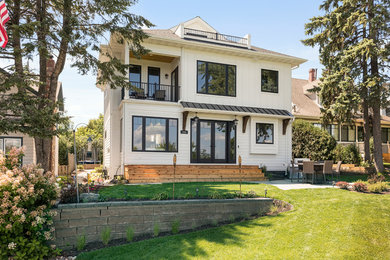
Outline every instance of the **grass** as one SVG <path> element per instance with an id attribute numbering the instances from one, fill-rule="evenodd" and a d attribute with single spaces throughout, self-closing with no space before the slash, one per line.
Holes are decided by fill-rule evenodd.
<path id="1" fill-rule="evenodd" d="M 275 187 L 262 184 L 243 184 L 243 191 L 253 190 L 261 195 L 267 187 L 269 196 L 287 201 L 294 205 L 294 210 L 274 216 L 267 216 L 256 219 L 190 233 L 157 238 L 80 254 L 77 259 L 216 259 L 390 259 L 390 196 L 358 193 L 337 189 L 326 189 L 280 190 Z M 175 185 L 175 193 L 182 194 L 197 187 L 204 194 L 217 190 L 222 191 L 238 191 L 238 184 L 214 183 L 199 184 L 189 183 Z M 139 196 L 165 191 L 171 185 L 149 185 L 120 187 L 134 192 L 133 196 Z"/>

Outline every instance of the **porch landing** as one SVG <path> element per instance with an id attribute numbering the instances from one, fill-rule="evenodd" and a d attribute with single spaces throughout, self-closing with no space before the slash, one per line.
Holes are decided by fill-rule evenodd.
<path id="1" fill-rule="evenodd" d="M 242 172 L 240 177 L 240 171 L 238 165 L 177 165 L 176 167 L 175 182 L 236 182 L 242 180 L 243 182 L 248 181 L 261 181 L 265 180 L 264 175 L 257 165 L 248 165 L 242 166 Z M 124 176 L 131 183 L 164 183 L 173 182 L 174 178 L 174 170 L 173 165 L 125 165 Z"/>

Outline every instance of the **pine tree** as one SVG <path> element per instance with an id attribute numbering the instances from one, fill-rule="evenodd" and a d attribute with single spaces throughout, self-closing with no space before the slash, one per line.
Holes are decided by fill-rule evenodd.
<path id="1" fill-rule="evenodd" d="M 0 68 L 0 129 L 0 133 L 21 132 L 34 137 L 37 155 L 37 161 L 45 170 L 52 170 L 53 145 L 51 136 L 58 135 L 58 131 L 55 126 L 65 120 L 64 116 L 57 112 L 59 104 L 56 100 L 56 96 L 59 76 L 62 72 L 67 61 L 82 74 L 99 71 L 97 78 L 97 84 L 109 84 L 113 87 L 127 87 L 127 81 L 126 72 L 129 66 L 122 63 L 119 58 L 111 55 L 110 49 L 102 50 L 99 45 L 110 33 L 116 35 L 116 42 L 110 42 L 110 46 L 119 43 L 128 42 L 131 47 L 131 51 L 137 56 L 147 53 L 146 49 L 142 47 L 141 42 L 148 36 L 142 31 L 142 27 L 149 27 L 153 25 L 141 16 L 130 13 L 129 8 L 137 1 L 133 0 L 119 0 L 105 1 L 91 0 L 87 1 L 57 0 L 15 0 L 6 2 L 11 18 L 6 25 L 10 40 L 5 50 L 0 50 L 0 59 L 10 62 Z M 52 55 L 56 63 L 52 71 L 48 73 L 46 69 Z M 28 65 L 30 61 L 40 64 L 37 70 L 32 70 Z M 95 54 L 108 56 L 108 60 L 103 62 L 98 59 Z M 32 85 L 38 86 L 38 91 L 33 90 Z M 10 89 L 17 90 L 10 94 Z"/>
<path id="2" fill-rule="evenodd" d="M 325 0 L 319 8 L 324 11 L 324 16 L 314 17 L 305 26 L 306 34 L 312 36 L 302 42 L 307 45 L 312 46 L 318 45 L 320 49 L 320 60 L 325 69 L 321 79 L 322 82 L 317 90 L 322 100 L 323 106 L 322 110 L 324 124 L 332 121 L 345 122 L 352 122 L 357 112 L 362 111 L 364 121 L 365 159 L 369 159 L 369 143 L 371 126 L 374 142 L 374 158 L 376 169 L 380 172 L 384 171 L 382 154 L 381 123 L 380 109 L 388 105 L 389 91 L 385 84 L 388 80 L 390 45 L 389 39 L 390 33 L 389 25 L 390 21 L 390 3 L 386 0 Z"/>

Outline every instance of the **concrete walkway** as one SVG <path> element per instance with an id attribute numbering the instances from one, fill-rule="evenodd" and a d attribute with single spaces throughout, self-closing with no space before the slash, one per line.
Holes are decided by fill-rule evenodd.
<path id="1" fill-rule="evenodd" d="M 260 183 L 272 185 L 282 190 L 301 189 L 305 189 L 324 188 L 336 188 L 331 185 L 327 184 L 317 184 L 303 183 L 299 182 L 299 183 L 295 180 L 294 182 L 290 182 L 292 181 L 287 179 L 285 180 L 279 180 L 269 181 L 257 182 Z"/>

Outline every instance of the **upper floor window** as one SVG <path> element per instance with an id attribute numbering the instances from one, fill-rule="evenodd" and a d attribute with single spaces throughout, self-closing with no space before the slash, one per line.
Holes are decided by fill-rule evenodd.
<path id="1" fill-rule="evenodd" d="M 261 71 L 261 91 L 264 92 L 278 93 L 278 71 L 263 69 Z"/>
<path id="2" fill-rule="evenodd" d="M 274 125 L 272 124 L 260 123 L 256 123 L 256 143 L 261 144 L 273 144 L 274 142 Z"/>
<path id="3" fill-rule="evenodd" d="M 131 86 L 136 87 L 140 87 L 141 83 L 141 66 L 139 65 L 130 65 L 129 75 L 129 79 Z"/>
<path id="4" fill-rule="evenodd" d="M 236 66 L 202 61 L 197 61 L 197 93 L 217 95 L 230 96 L 236 96 Z"/>

